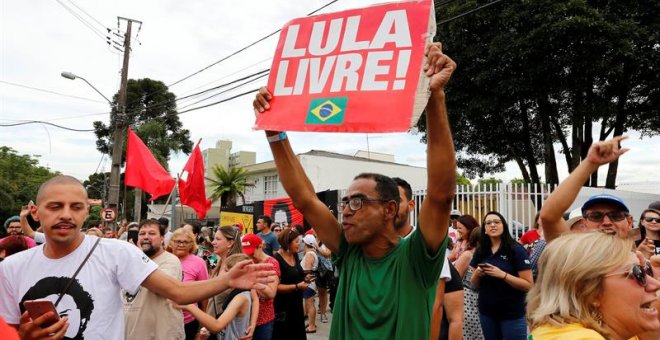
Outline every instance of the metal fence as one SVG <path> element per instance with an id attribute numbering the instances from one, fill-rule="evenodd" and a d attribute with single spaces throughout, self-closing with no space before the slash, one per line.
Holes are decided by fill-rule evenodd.
<path id="1" fill-rule="evenodd" d="M 472 215 L 480 223 L 489 211 L 497 211 L 505 217 L 508 223 L 511 234 L 516 239 L 533 226 L 535 216 L 541 208 L 543 203 L 554 188 L 550 185 L 539 185 L 519 183 L 509 183 L 505 184 L 488 184 L 471 186 L 467 185 L 457 185 L 452 209 L 458 210 L 463 214 Z M 413 191 L 417 209 L 412 215 L 410 223 L 416 223 L 419 210 L 422 201 L 426 194 L 426 189 Z"/>
<path id="2" fill-rule="evenodd" d="M 457 185 L 452 209 L 458 210 L 463 214 L 469 214 L 481 223 L 487 212 L 496 211 L 503 215 L 507 220 L 512 236 L 517 239 L 534 224 L 534 217 L 541 208 L 543 203 L 553 189 L 551 185 L 538 185 L 518 183 L 510 183 L 506 184 L 492 184 L 471 186 L 467 185 Z M 426 189 L 413 191 L 413 198 L 416 203 L 416 209 L 411 215 L 411 224 L 416 225 L 421 203 L 426 194 Z M 338 200 L 346 194 L 346 190 L 340 190 Z"/>

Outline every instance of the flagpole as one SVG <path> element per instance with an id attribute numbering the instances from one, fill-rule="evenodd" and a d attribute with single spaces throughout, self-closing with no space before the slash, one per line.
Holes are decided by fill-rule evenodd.
<path id="1" fill-rule="evenodd" d="M 169 203 L 170 205 L 170 201 L 172 198 L 173 194 L 176 189 L 176 183 L 175 181 L 175 185 L 172 190 L 167 199 L 161 212 L 160 218 L 162 218 L 165 214 L 166 208 Z M 153 205 L 153 200 L 152 203 L 151 201 L 152 205 Z"/>
<path id="2" fill-rule="evenodd" d="M 178 172 L 177 174 L 175 184 L 175 185 L 172 192 L 171 213 L 171 218 L 170 229 L 173 230 L 176 228 L 174 226 L 176 222 L 177 224 L 176 217 L 176 200 L 178 189 L 179 176 L 180 176 Z"/>

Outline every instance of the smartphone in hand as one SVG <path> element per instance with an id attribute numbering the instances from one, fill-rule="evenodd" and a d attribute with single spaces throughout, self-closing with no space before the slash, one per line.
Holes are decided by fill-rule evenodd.
<path id="1" fill-rule="evenodd" d="M 128 233 L 127 238 L 127 240 L 132 240 L 135 245 L 137 245 L 138 241 L 138 235 L 139 231 L 137 230 L 130 230 L 126 233 Z"/>
<path id="2" fill-rule="evenodd" d="M 478 266 L 479 268 L 483 269 L 492 265 L 489 264 L 487 263 L 479 263 Z"/>
<path id="3" fill-rule="evenodd" d="M 29 300 L 22 303 L 27 311 L 31 319 L 34 320 L 45 314 L 51 310 L 55 316 L 48 320 L 41 325 L 43 327 L 47 327 L 55 323 L 60 319 L 57 311 L 52 301 L 48 300 Z"/>

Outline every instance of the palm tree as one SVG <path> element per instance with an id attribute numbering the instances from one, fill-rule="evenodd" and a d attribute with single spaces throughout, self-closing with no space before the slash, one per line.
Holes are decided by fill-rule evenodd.
<path id="1" fill-rule="evenodd" d="M 247 183 L 248 175 L 247 171 L 243 168 L 232 167 L 228 170 L 220 165 L 216 165 L 212 168 L 213 176 L 215 178 L 205 178 L 211 182 L 210 186 L 211 192 L 210 200 L 215 201 L 220 199 L 221 203 L 221 207 L 228 206 L 236 206 L 239 195 L 244 204 L 245 200 L 244 194 L 247 188 L 256 186 L 252 183 Z"/>

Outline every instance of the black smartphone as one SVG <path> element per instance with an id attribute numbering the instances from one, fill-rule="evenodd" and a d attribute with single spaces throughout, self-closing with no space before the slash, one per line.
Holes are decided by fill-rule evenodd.
<path id="1" fill-rule="evenodd" d="M 490 266 L 490 264 L 486 263 L 480 263 L 479 262 L 478 267 L 483 269 L 484 268 Z"/>
<path id="2" fill-rule="evenodd" d="M 138 235 L 139 231 L 137 230 L 128 230 L 127 240 L 132 240 L 134 244 L 138 245 L 137 244 L 138 240 Z"/>

